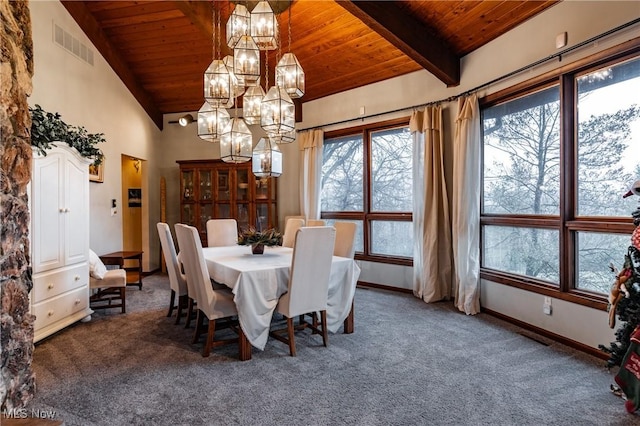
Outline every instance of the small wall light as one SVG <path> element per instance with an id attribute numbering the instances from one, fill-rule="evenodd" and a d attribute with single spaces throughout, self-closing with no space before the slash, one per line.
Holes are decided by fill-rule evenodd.
<path id="1" fill-rule="evenodd" d="M 184 127 L 193 122 L 194 122 L 194 118 L 191 114 L 187 114 L 179 118 L 178 123 L 182 126 Z"/>

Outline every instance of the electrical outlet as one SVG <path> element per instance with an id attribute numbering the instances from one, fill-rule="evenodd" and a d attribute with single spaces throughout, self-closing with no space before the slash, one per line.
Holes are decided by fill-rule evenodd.
<path id="1" fill-rule="evenodd" d="M 545 297 L 544 300 L 543 309 L 543 313 L 547 315 L 551 315 L 552 313 L 552 299 L 549 297 Z"/>

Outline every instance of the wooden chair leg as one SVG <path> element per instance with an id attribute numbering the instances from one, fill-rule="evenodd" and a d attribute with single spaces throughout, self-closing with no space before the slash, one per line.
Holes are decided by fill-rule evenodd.
<path id="1" fill-rule="evenodd" d="M 182 310 L 185 302 L 184 298 L 187 296 L 179 296 L 177 306 L 177 312 L 176 319 L 174 324 L 179 324 L 180 319 L 182 315 Z"/>
<path id="2" fill-rule="evenodd" d="M 193 315 L 193 299 L 188 296 L 188 303 L 187 316 L 185 326 L 185 328 L 189 328 L 190 327 L 190 323 Z"/>
<path id="3" fill-rule="evenodd" d="M 192 340 L 192 344 L 194 344 L 198 342 L 202 327 L 203 327 L 203 319 L 204 315 L 202 314 L 200 310 L 197 311 L 196 325 L 193 338 Z"/>
<path id="4" fill-rule="evenodd" d="M 290 356 L 296 357 L 296 354 L 294 335 L 294 330 L 293 319 L 291 318 L 287 318 L 288 340 L 290 352 Z"/>
<path id="5" fill-rule="evenodd" d="M 322 331 L 323 343 L 325 347 L 326 347 L 328 343 L 328 339 L 327 324 L 326 310 L 322 310 L 324 311 L 321 311 L 321 317 Z M 314 314 L 314 320 L 315 318 L 315 312 Z"/>
<path id="6" fill-rule="evenodd" d="M 121 310 L 122 314 L 126 313 L 126 287 L 121 287 L 120 289 L 121 305 L 122 303 Z"/>
<path id="7" fill-rule="evenodd" d="M 210 352 L 214 338 L 215 332 L 215 320 L 211 319 L 209 320 L 208 331 L 206 341 L 203 350 L 202 356 L 207 358 L 210 354 Z"/>
<path id="8" fill-rule="evenodd" d="M 176 295 L 174 290 L 171 290 L 170 301 L 167 317 L 170 317 L 172 314 L 174 307 L 175 299 L 175 295 Z"/>

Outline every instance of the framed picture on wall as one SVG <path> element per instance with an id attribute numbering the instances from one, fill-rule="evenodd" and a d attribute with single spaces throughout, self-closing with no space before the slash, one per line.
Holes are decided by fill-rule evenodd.
<path id="1" fill-rule="evenodd" d="M 141 189 L 139 188 L 129 188 L 128 191 L 128 206 L 131 207 L 141 207 L 142 202 L 141 195 Z"/>
<path id="2" fill-rule="evenodd" d="M 103 183 L 104 169 L 105 160 L 104 156 L 101 162 L 98 166 L 94 163 L 89 165 L 89 178 L 90 182 Z"/>

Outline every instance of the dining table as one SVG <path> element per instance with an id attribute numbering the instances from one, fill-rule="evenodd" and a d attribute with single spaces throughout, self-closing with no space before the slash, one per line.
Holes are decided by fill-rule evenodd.
<path id="1" fill-rule="evenodd" d="M 234 245 L 236 246 L 210 247 L 203 248 L 203 253 L 209 274 L 211 279 L 230 288 L 234 295 L 234 299 L 238 312 L 238 320 L 248 342 L 251 346 L 263 350 L 267 342 L 272 318 L 280 296 L 287 292 L 293 253 L 293 248 L 279 246 L 265 247 L 263 254 L 252 254 L 250 246 Z M 333 255 L 329 281 L 327 305 L 327 330 L 335 334 L 344 321 L 346 333 L 353 332 L 353 300 L 360 269 L 353 259 Z M 251 353 L 250 346 L 247 350 L 249 359 Z"/>

